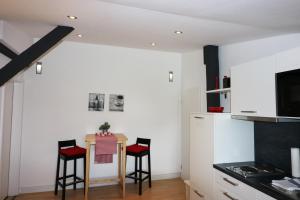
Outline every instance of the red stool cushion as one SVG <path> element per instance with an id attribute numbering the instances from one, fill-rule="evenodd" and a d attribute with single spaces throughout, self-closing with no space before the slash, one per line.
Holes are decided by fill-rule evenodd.
<path id="1" fill-rule="evenodd" d="M 136 144 L 128 146 L 127 145 L 126 150 L 127 152 L 136 153 L 140 153 L 144 151 L 148 151 L 149 149 L 149 147 Z"/>
<path id="2" fill-rule="evenodd" d="M 67 148 L 63 149 L 60 149 L 59 153 L 64 156 L 69 157 L 79 156 L 87 154 L 86 153 L 86 149 L 79 147 L 80 146 L 76 146 L 74 147 Z"/>

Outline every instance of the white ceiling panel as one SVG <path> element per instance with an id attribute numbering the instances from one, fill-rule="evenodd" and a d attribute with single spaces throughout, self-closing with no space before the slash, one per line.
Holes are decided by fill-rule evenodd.
<path id="1" fill-rule="evenodd" d="M 109 0 L 105 1 L 93 0 L 0 0 L 0 18 L 10 21 L 34 37 L 41 37 L 52 29 L 55 25 L 66 25 L 75 27 L 75 31 L 66 39 L 68 40 L 91 43 L 113 45 L 137 48 L 141 48 L 181 52 L 189 51 L 200 48 L 204 45 L 211 44 L 215 44 L 219 45 L 249 40 L 297 31 L 297 21 L 289 20 L 288 24 L 281 19 L 276 20 L 275 16 L 281 11 L 278 5 L 273 5 L 273 9 L 270 8 L 269 14 L 273 16 L 272 20 L 278 22 L 277 26 L 273 25 L 266 26 L 262 23 L 266 18 L 260 20 L 254 25 L 254 18 L 263 12 L 263 8 L 258 8 L 250 14 L 248 7 L 258 6 L 259 1 L 261 6 L 266 7 L 266 4 L 261 1 L 253 0 L 256 4 L 251 1 L 241 0 L 217 0 L 211 1 L 205 0 L 153 0 L 149 1 L 141 0 Z M 286 18 L 290 19 L 298 16 L 298 13 L 292 13 L 297 5 L 295 2 L 294 9 L 287 5 L 283 8 L 290 11 Z M 78 20 L 71 20 L 67 19 L 66 15 L 76 15 Z M 182 35 L 173 34 L 175 30 L 180 30 L 184 32 Z M 80 33 L 84 36 L 81 39 L 75 35 Z M 155 47 L 150 46 L 153 41 L 157 44 Z M 285 0 L 285 2 L 294 2 L 290 0 Z M 279 0 L 271 0 L 275 2 L 279 2 Z"/>
<path id="2" fill-rule="evenodd" d="M 300 21 L 298 20 L 300 17 L 300 0 L 184 0 L 150 0 L 99 0 L 108 2 L 147 9 L 193 17 L 205 18 L 242 24 L 244 25 L 257 26 L 265 28 L 273 28 L 285 30 L 288 28 L 295 31 L 300 31 Z"/>

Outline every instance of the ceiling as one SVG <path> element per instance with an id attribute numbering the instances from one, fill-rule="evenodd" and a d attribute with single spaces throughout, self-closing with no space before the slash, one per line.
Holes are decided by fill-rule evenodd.
<path id="1" fill-rule="evenodd" d="M 55 25 L 66 25 L 75 27 L 75 31 L 65 39 L 69 40 L 90 43 L 113 45 L 129 47 L 180 52 L 185 52 L 200 48 L 204 45 L 211 44 L 221 45 L 277 35 L 300 32 L 300 0 L 192 0 L 96 0 L 0 0 L 0 19 L 8 20 L 29 34 L 33 37 L 41 37 L 51 30 Z M 70 20 L 65 16 L 72 15 L 78 16 L 78 20 Z M 181 35 L 174 34 L 175 30 L 184 31 Z M 156 42 L 156 46 L 152 47 L 151 42 Z M 83 34 L 82 38 L 77 37 L 77 34 Z"/>

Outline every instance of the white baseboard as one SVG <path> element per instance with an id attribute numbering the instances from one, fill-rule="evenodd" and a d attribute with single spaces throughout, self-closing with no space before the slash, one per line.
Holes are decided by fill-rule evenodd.
<path id="1" fill-rule="evenodd" d="M 152 180 L 159 180 L 168 179 L 172 179 L 181 177 L 181 173 L 179 172 L 175 173 L 163 174 L 156 175 L 152 175 Z"/>
<path id="2" fill-rule="evenodd" d="M 29 186 L 21 187 L 20 190 L 20 194 L 27 193 L 34 193 L 43 192 L 54 191 L 54 185 L 46 185 L 42 186 Z M 175 173 L 163 174 L 152 175 L 152 180 L 157 180 L 170 179 L 177 178 L 181 176 L 181 173 L 179 172 Z M 118 183 L 116 182 L 117 183 L 105 184 L 99 184 L 90 186 L 90 187 L 94 187 L 108 185 L 114 185 Z M 83 188 L 83 184 L 79 184 L 78 183 L 77 188 Z M 133 182 L 133 180 L 127 179 L 126 178 L 126 182 L 129 183 Z M 109 177 L 104 177 L 107 178 L 111 178 Z M 69 186 L 70 188 L 73 186 Z"/>
<path id="3" fill-rule="evenodd" d="M 42 186 L 29 186 L 21 187 L 20 190 L 20 194 L 27 193 L 35 193 L 39 192 L 54 191 L 54 185 L 46 185 Z"/>

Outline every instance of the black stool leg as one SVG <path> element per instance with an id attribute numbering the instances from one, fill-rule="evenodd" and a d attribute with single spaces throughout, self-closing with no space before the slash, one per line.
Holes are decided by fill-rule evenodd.
<path id="1" fill-rule="evenodd" d="M 54 191 L 55 195 L 57 195 L 58 187 L 59 176 L 60 164 L 60 157 L 58 154 L 57 163 L 56 177 L 55 182 L 55 193 Z"/>
<path id="2" fill-rule="evenodd" d="M 76 179 L 77 175 L 77 159 L 74 159 L 74 175 L 73 179 L 74 183 L 73 185 L 73 189 L 76 190 L 76 183 L 77 177 Z"/>
<path id="3" fill-rule="evenodd" d="M 62 195 L 62 200 L 65 200 L 65 196 L 66 184 L 66 175 L 67 165 L 67 161 L 65 158 L 64 163 L 64 167 L 63 176 L 63 180 Z"/>
<path id="4" fill-rule="evenodd" d="M 149 187 L 151 188 L 152 187 L 151 182 L 151 163 L 150 152 L 149 150 L 148 159 L 148 169 L 149 175 L 148 173 L 149 177 Z"/>
<path id="5" fill-rule="evenodd" d="M 86 172 L 85 174 L 86 170 L 86 157 L 83 158 L 84 166 L 84 191 L 83 191 L 85 195 L 86 181 L 85 183 L 86 177 Z"/>
<path id="6" fill-rule="evenodd" d="M 140 156 L 139 159 L 139 195 L 142 195 L 142 156 Z"/>
<path id="7" fill-rule="evenodd" d="M 137 184 L 137 179 L 138 175 L 137 177 L 138 173 L 137 175 L 138 171 L 137 173 L 138 168 L 137 170 L 138 163 L 138 159 L 135 155 L 135 178 L 134 183 Z"/>

